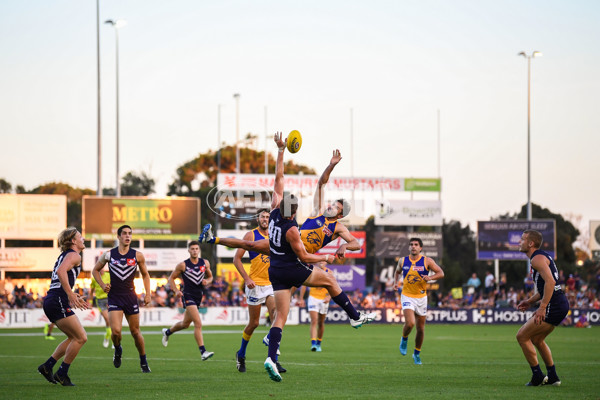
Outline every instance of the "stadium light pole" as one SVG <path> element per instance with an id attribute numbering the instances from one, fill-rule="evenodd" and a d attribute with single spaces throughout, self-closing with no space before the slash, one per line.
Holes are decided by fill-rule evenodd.
<path id="1" fill-rule="evenodd" d="M 240 172 L 240 153 L 239 144 L 240 140 L 239 135 L 239 101 L 240 95 L 241 94 L 237 93 L 233 95 L 233 96 L 236 102 L 236 173 L 239 174 Z"/>
<path id="2" fill-rule="evenodd" d="M 538 51 L 533 51 L 531 55 L 527 55 L 523 50 L 517 56 L 522 56 L 527 59 L 527 103 L 527 220 L 532 220 L 531 193 L 531 173 L 530 150 L 530 120 L 531 114 L 530 110 L 531 98 L 531 59 L 537 57 L 541 57 L 542 53 Z"/>
<path id="3" fill-rule="evenodd" d="M 100 24 L 99 7 L 99 0 L 96 0 L 96 18 L 97 50 L 97 120 L 97 189 L 96 196 L 102 196 L 101 171 L 101 101 L 101 95 L 100 72 L 100 33 L 99 29 Z"/>
<path id="4" fill-rule="evenodd" d="M 121 19 L 116 20 L 106 20 L 105 23 L 111 25 L 115 28 L 115 48 L 116 70 L 116 197 L 121 197 L 120 177 L 119 160 L 120 159 L 119 152 L 119 83 L 119 37 L 118 32 L 120 28 L 126 25 L 126 21 Z"/>

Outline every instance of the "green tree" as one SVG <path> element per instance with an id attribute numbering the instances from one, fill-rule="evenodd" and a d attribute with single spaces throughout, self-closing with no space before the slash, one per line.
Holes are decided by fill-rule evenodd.
<path id="1" fill-rule="evenodd" d="M 122 179 L 121 190 L 121 195 L 126 196 L 146 196 L 155 193 L 155 180 L 146 173 L 142 172 L 138 175 L 132 172 L 128 172 Z"/>
<path id="2" fill-rule="evenodd" d="M 2 178 L 0 178 L 0 193 L 11 193 L 12 191 L 12 184 Z"/>

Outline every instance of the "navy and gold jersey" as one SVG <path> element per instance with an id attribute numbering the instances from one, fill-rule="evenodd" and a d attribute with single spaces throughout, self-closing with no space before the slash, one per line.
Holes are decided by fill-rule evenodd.
<path id="1" fill-rule="evenodd" d="M 110 259 L 108 260 L 108 264 L 110 275 L 110 280 L 111 288 L 109 292 L 109 298 L 112 295 L 119 295 L 134 292 L 134 284 L 133 282 L 138 265 L 136 256 L 137 250 L 130 248 L 129 251 L 124 255 L 120 254 L 118 247 L 116 247 L 110 250 Z"/>
<path id="2" fill-rule="evenodd" d="M 414 298 L 419 298 L 426 297 L 427 293 L 426 289 L 427 287 L 427 283 L 423 278 L 429 274 L 429 270 L 426 264 L 426 257 L 421 255 L 416 261 L 411 260 L 410 257 L 404 257 L 400 259 L 398 265 L 402 268 L 403 284 L 402 295 Z"/>
<path id="3" fill-rule="evenodd" d="M 323 247 L 330 243 L 333 237 L 337 225 L 337 221 L 331 222 L 327 222 L 326 217 L 322 214 L 315 217 L 308 217 L 300 229 L 301 240 L 303 242 L 308 253 L 314 254 Z"/>
<path id="4" fill-rule="evenodd" d="M 257 253 L 253 251 L 248 251 L 251 262 L 251 265 L 249 275 L 252 280 L 259 286 L 266 286 L 271 285 L 269 278 L 268 271 L 270 263 L 269 256 L 264 254 Z M 251 231 L 253 235 L 253 241 L 257 241 L 261 240 L 266 239 L 268 240 L 268 236 L 264 235 L 260 232 L 259 228 L 256 228 Z"/>
<path id="5" fill-rule="evenodd" d="M 288 230 L 298 225 L 295 219 L 284 218 L 281 214 L 279 208 L 275 208 L 270 212 L 269 227 L 270 263 L 270 267 L 279 268 L 294 267 L 301 263 L 298 259 L 289 242 L 287 241 L 286 236 Z"/>
<path id="6" fill-rule="evenodd" d="M 199 258 L 196 264 L 192 263 L 191 259 L 189 258 L 184 261 L 185 267 L 182 275 L 183 285 L 183 293 L 193 296 L 203 296 L 203 286 L 202 282 L 205 277 L 206 270 L 205 261 L 203 258 Z"/>
<path id="7" fill-rule="evenodd" d="M 63 288 L 61 284 L 57 273 L 58 269 L 68 254 L 75 251 L 71 249 L 61 253 L 56 261 L 52 272 L 50 288 L 48 292 L 50 292 L 66 297 L 66 293 Z M 81 271 L 81 264 L 67 271 L 68 280 L 70 288 L 72 289 L 75 283 L 77 277 Z"/>

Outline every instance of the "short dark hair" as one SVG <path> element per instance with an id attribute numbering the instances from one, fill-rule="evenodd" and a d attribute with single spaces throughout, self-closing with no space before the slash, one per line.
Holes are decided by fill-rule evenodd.
<path id="1" fill-rule="evenodd" d="M 117 235 L 120 236 L 122 232 L 123 229 L 127 228 L 131 230 L 133 229 L 128 225 L 123 225 L 119 227 L 117 231 Z"/>
<path id="2" fill-rule="evenodd" d="M 342 217 L 345 217 L 350 213 L 351 209 L 351 205 L 349 201 L 345 199 L 339 199 L 335 201 L 338 202 L 341 204 L 342 204 L 342 213 L 341 211 Z"/>
<path id="3" fill-rule="evenodd" d="M 194 245 L 198 245 L 200 248 L 200 244 L 197 240 L 193 240 L 188 243 L 188 248 L 189 248 Z"/>
<path id="4" fill-rule="evenodd" d="M 265 213 L 270 214 L 270 211 L 266 208 L 262 208 L 258 210 L 257 215 L 256 213 L 257 219 L 258 219 L 263 212 L 267 212 Z"/>
<path id="5" fill-rule="evenodd" d="M 542 244 L 543 240 L 543 236 L 542 235 L 539 231 L 533 230 L 529 229 L 531 230 L 525 230 L 524 232 L 527 236 L 527 238 L 533 242 L 535 247 L 536 248 L 540 248 Z"/>
<path id="6" fill-rule="evenodd" d="M 290 218 L 297 212 L 298 206 L 298 198 L 294 194 L 285 195 L 280 202 L 279 207 L 281 215 L 285 218 Z"/>
<path id="7" fill-rule="evenodd" d="M 414 241 L 418 242 L 421 248 L 423 247 L 423 243 L 421 239 L 419 238 L 414 237 L 409 239 L 409 244 Z"/>

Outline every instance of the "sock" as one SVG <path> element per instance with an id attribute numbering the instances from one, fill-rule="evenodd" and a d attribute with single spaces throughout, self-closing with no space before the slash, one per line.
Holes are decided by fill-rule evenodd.
<path id="1" fill-rule="evenodd" d="M 146 365 L 147 363 L 147 359 L 145 353 L 144 355 L 140 355 L 140 365 Z"/>
<path id="2" fill-rule="evenodd" d="M 251 335 L 248 335 L 244 332 L 242 335 L 242 339 L 241 346 L 238 352 L 238 355 L 241 357 L 245 357 L 247 345 L 251 337 Z"/>
<path id="3" fill-rule="evenodd" d="M 319 345 L 321 345 L 322 339 L 317 339 L 317 345 L 321 346 Z"/>
<path id="4" fill-rule="evenodd" d="M 199 349 L 201 353 L 202 355 L 206 350 L 204 345 L 200 346 L 199 345 Z"/>
<path id="5" fill-rule="evenodd" d="M 421 351 L 421 349 L 419 349 L 415 348 L 414 353 L 415 355 L 419 355 Z"/>
<path id="6" fill-rule="evenodd" d="M 120 344 L 117 346 L 115 346 L 115 353 L 116 355 L 121 356 L 122 354 L 122 346 Z"/>
<path id="7" fill-rule="evenodd" d="M 167 337 L 173 334 L 170 330 L 171 329 L 167 329 L 165 332 L 165 334 Z"/>
<path id="8" fill-rule="evenodd" d="M 533 375 L 543 375 L 543 374 L 539 365 L 538 363 L 538 365 L 531 367 L 530 367 L 532 371 Z"/>
<path id="9" fill-rule="evenodd" d="M 110 338 L 111 334 L 111 328 L 109 327 L 107 327 L 106 330 L 105 338 L 108 339 Z"/>
<path id="10" fill-rule="evenodd" d="M 45 363 L 45 364 L 49 369 L 53 369 L 53 368 L 57 362 L 58 361 L 53 358 L 54 357 L 50 357 Z"/>
<path id="11" fill-rule="evenodd" d="M 409 337 L 406 337 L 402 336 L 402 340 L 403 342 L 407 342 L 408 338 Z"/>
<path id="12" fill-rule="evenodd" d="M 557 375 L 555 370 L 555 366 L 554 365 L 552 366 L 546 366 L 547 370 L 547 373 L 548 377 L 553 378 L 557 378 Z"/>
<path id="13" fill-rule="evenodd" d="M 312 338 L 311 341 L 311 345 L 313 346 L 317 345 L 317 340 L 314 338 Z"/>
<path id="14" fill-rule="evenodd" d="M 348 315 L 351 319 L 356 320 L 360 319 L 360 314 L 356 310 L 345 293 L 343 291 L 338 295 L 331 299 L 342 308 Z"/>
<path id="15" fill-rule="evenodd" d="M 63 376 L 61 377 L 67 376 L 70 365 L 64 362 L 60 365 L 60 366 L 57 372 L 58 375 Z"/>
<path id="16" fill-rule="evenodd" d="M 272 327 L 269 333 L 270 338 L 269 345 L 268 356 L 274 361 L 278 360 L 276 355 L 282 336 L 282 328 Z"/>

